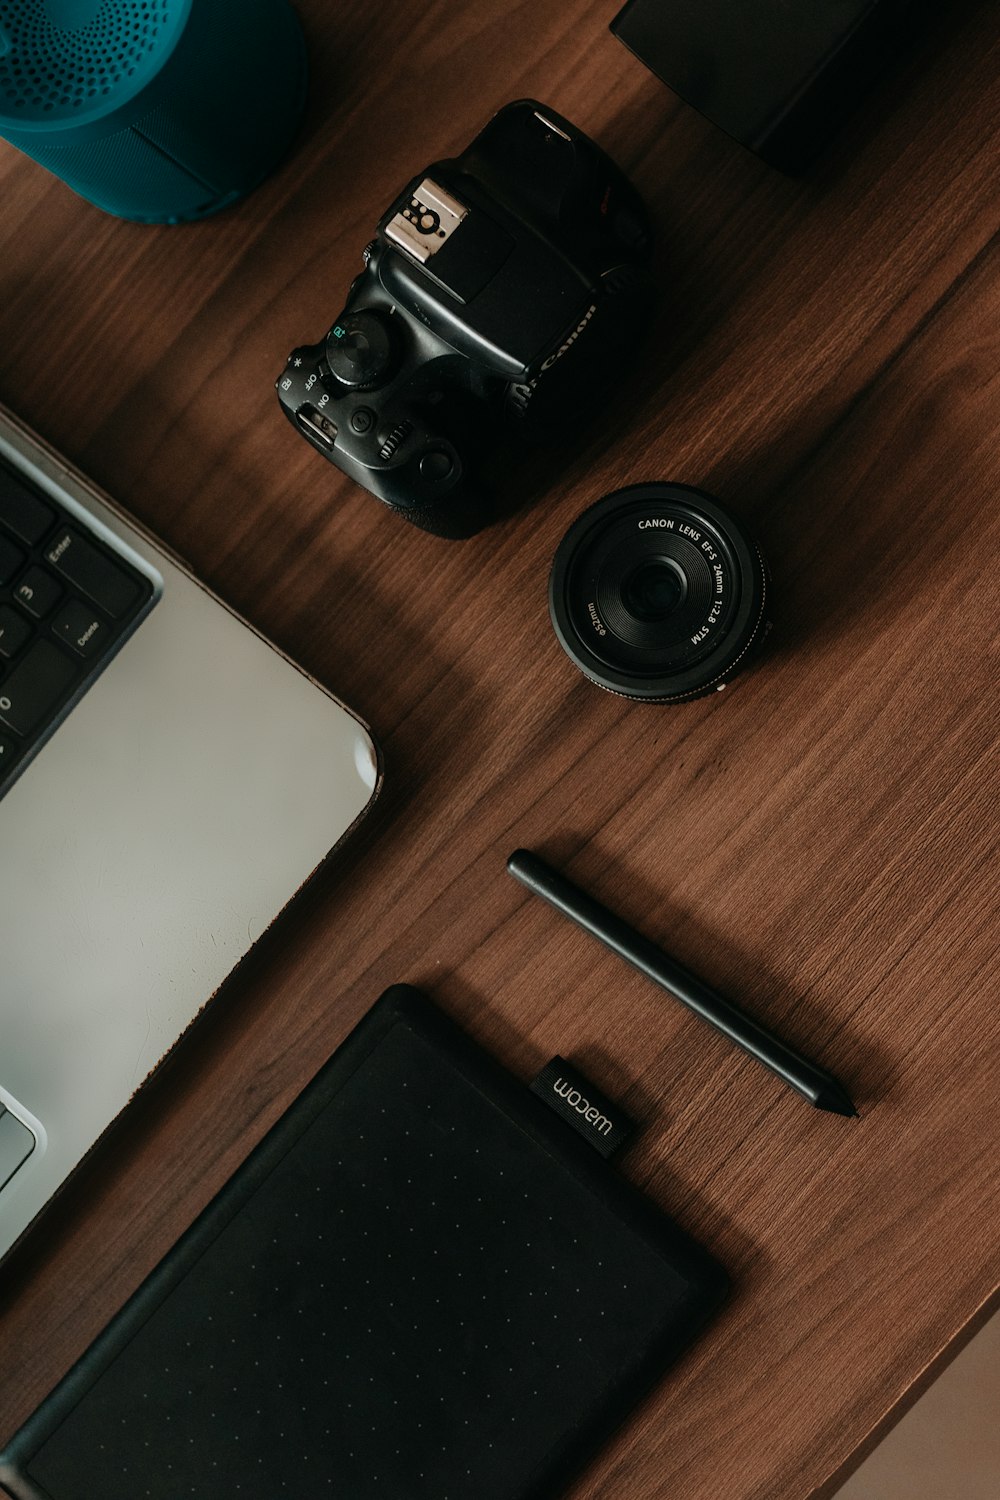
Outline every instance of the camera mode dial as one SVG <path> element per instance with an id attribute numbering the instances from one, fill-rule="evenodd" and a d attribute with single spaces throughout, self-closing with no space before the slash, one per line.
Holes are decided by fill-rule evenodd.
<path id="1" fill-rule="evenodd" d="M 384 315 L 370 310 L 363 310 L 346 315 L 343 320 L 335 323 L 327 338 L 326 356 L 331 373 L 338 382 L 349 389 L 371 389 L 384 381 L 394 362 L 393 338 Z"/>

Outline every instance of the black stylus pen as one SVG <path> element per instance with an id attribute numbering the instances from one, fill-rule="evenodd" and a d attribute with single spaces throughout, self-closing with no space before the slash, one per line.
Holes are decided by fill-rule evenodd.
<path id="1" fill-rule="evenodd" d="M 806 1059 L 736 1005 L 728 1001 L 642 935 L 531 852 L 519 848 L 508 857 L 507 868 L 511 875 L 679 1000 L 684 1005 L 764 1065 L 816 1107 L 847 1117 L 859 1114 L 843 1086 L 831 1073 Z"/>

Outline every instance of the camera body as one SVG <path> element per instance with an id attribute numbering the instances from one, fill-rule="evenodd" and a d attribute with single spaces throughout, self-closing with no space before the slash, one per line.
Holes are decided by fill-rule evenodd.
<path id="1" fill-rule="evenodd" d="M 413 179 L 383 217 L 342 311 L 323 342 L 294 349 L 276 385 L 287 418 L 327 459 L 411 522 L 440 536 L 470 536 L 493 519 L 493 505 L 483 472 L 496 444 L 504 438 L 544 438 L 577 421 L 581 407 L 616 386 L 633 361 L 653 290 L 646 267 L 651 239 L 645 210 L 635 190 L 606 154 L 565 120 L 532 100 L 504 107 L 459 157 L 434 163 Z"/>

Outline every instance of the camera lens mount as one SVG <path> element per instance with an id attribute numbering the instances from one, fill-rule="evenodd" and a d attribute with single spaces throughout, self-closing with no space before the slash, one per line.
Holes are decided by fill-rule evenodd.
<path id="1" fill-rule="evenodd" d="M 723 687 L 742 669 L 762 638 L 766 625 L 767 571 L 759 551 L 743 527 L 717 500 L 697 489 L 673 482 L 632 486 L 607 495 L 583 513 L 569 529 L 556 552 L 549 584 L 550 616 L 560 644 L 582 672 L 600 686 L 633 699 L 655 702 L 682 702 Z"/>

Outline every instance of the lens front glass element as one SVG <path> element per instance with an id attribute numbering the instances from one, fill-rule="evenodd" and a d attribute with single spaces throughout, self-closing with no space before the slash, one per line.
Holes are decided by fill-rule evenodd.
<path id="1" fill-rule="evenodd" d="M 621 591 L 622 605 L 638 622 L 659 623 L 667 619 L 681 604 L 686 593 L 686 576 L 673 558 L 658 556 L 643 561 L 624 579 Z"/>

